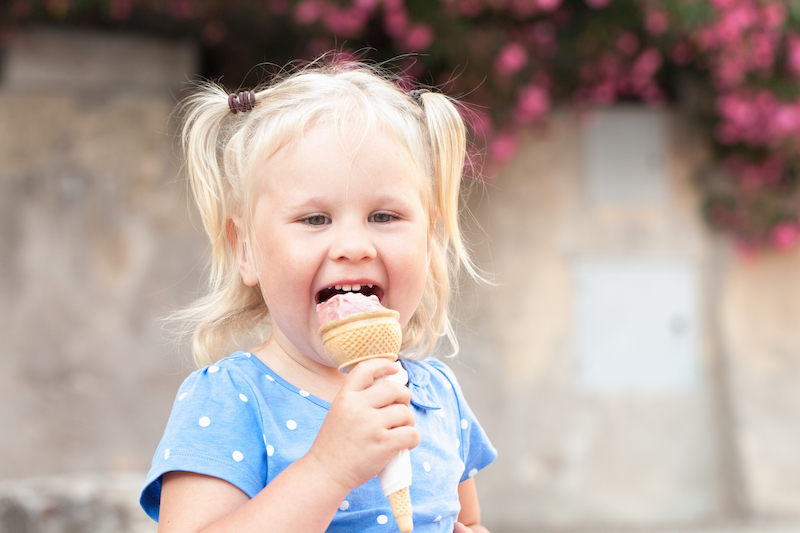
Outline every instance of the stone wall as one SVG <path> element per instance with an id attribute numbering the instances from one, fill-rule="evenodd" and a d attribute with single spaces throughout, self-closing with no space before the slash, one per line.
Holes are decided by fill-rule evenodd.
<path id="1" fill-rule="evenodd" d="M 706 155 L 679 111 L 618 108 L 587 120 L 566 109 L 554 112 L 544 128 L 527 132 L 520 155 L 484 188 L 476 188 L 468 201 L 474 218 L 466 225 L 480 262 L 495 277 L 495 286 L 466 284 L 459 303 L 461 354 L 452 364 L 475 411 L 499 451 L 499 460 L 477 477 L 485 523 L 497 533 L 537 530 L 576 531 L 800 531 L 800 251 L 743 259 L 705 230 L 691 176 Z M 131 36 L 38 30 L 20 35 L 6 51 L 0 87 L 0 336 L 5 341 L 0 355 L 0 531 L 155 531 L 137 505 L 136 495 L 166 421 L 176 388 L 190 369 L 184 353 L 157 320 L 192 299 L 202 285 L 205 248 L 199 224 L 192 219 L 180 178 L 170 116 L 184 83 L 197 69 L 192 46 Z"/>

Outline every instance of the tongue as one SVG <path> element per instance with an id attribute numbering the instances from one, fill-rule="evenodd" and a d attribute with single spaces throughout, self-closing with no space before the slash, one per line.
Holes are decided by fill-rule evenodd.
<path id="1" fill-rule="evenodd" d="M 341 294 L 337 294 L 325 301 L 317 305 L 318 323 L 322 325 L 334 319 L 343 318 L 356 313 L 374 310 L 381 310 L 385 309 L 380 303 L 378 297 L 374 295 L 366 296 L 363 294 L 355 292 Z"/>

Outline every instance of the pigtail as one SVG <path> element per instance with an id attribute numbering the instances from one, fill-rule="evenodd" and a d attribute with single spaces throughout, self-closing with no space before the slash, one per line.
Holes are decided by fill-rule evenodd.
<path id="1" fill-rule="evenodd" d="M 216 287 L 224 275 L 224 268 L 226 264 L 225 226 L 228 210 L 226 203 L 225 187 L 219 161 L 218 147 L 222 124 L 230 113 L 226 103 L 227 96 L 219 87 L 209 84 L 204 90 L 189 98 L 186 103 L 186 111 L 182 133 L 183 148 L 186 159 L 186 169 L 191 193 L 199 211 L 204 228 L 210 239 L 212 247 L 211 275 L 211 285 Z"/>
<path id="2" fill-rule="evenodd" d="M 244 285 L 238 272 L 238 263 L 226 233 L 228 216 L 241 200 L 235 194 L 241 188 L 229 182 L 241 175 L 237 157 L 229 156 L 231 147 L 242 147 L 241 135 L 232 135 L 226 128 L 226 120 L 236 112 L 229 96 L 221 87 L 209 83 L 185 101 L 182 140 L 186 163 L 185 168 L 190 190 L 211 245 L 211 259 L 207 294 L 199 299 L 190 307 L 174 314 L 171 318 L 185 325 L 184 333 L 192 335 L 192 351 L 196 365 L 203 367 L 219 359 L 230 340 L 240 334 L 250 331 L 267 313 L 258 289 Z"/>
<path id="3" fill-rule="evenodd" d="M 446 95 L 425 91 L 414 91 L 409 95 L 423 108 L 426 129 L 429 137 L 432 166 L 434 211 L 435 219 L 434 239 L 426 295 L 428 302 L 423 301 L 417 326 L 421 328 L 434 326 L 439 335 L 447 337 L 456 354 L 458 350 L 458 344 L 448 314 L 452 286 L 462 268 L 474 279 L 484 281 L 483 277 L 473 263 L 460 229 L 460 213 L 461 185 L 465 161 L 467 141 L 465 124 L 454 103 Z M 436 343 L 436 337 L 428 337 L 421 347 L 431 349 Z"/>

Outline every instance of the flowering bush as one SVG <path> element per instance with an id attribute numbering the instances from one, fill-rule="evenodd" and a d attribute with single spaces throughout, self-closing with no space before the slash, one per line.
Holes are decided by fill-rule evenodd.
<path id="1" fill-rule="evenodd" d="M 168 0 L 10 0 L 6 8 L 3 36 L 22 22 L 43 20 L 144 29 L 195 36 L 204 46 L 207 75 L 243 79 L 248 65 L 266 60 L 283 65 L 289 58 L 309 58 L 328 48 L 351 51 L 378 61 L 391 59 L 418 83 L 440 86 L 471 104 L 468 118 L 478 146 L 485 150 L 488 169 L 496 168 L 515 155 L 520 128 L 540 123 L 554 103 L 567 102 L 583 110 L 630 100 L 654 107 L 676 102 L 692 112 L 714 151 L 714 163 L 696 178 L 705 198 L 705 212 L 710 225 L 730 233 L 744 249 L 793 247 L 800 237 L 800 0 Z"/>

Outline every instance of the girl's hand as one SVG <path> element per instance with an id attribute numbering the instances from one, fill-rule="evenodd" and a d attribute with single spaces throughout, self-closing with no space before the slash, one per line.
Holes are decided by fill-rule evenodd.
<path id="1" fill-rule="evenodd" d="M 391 362 L 385 359 L 376 359 L 362 362 L 356 365 L 346 378 L 341 389 L 335 398 L 316 438 L 308 454 L 321 464 L 330 477 L 349 491 L 367 482 L 376 476 L 399 450 L 414 448 L 420 441 L 420 434 L 414 427 L 414 415 L 409 407 L 410 393 L 408 388 L 397 383 L 386 381 L 373 385 L 374 380 L 397 371 Z"/>
<path id="2" fill-rule="evenodd" d="M 459 522 L 455 522 L 454 526 L 453 533 L 473 533 L 471 528 L 468 527 Z"/>

